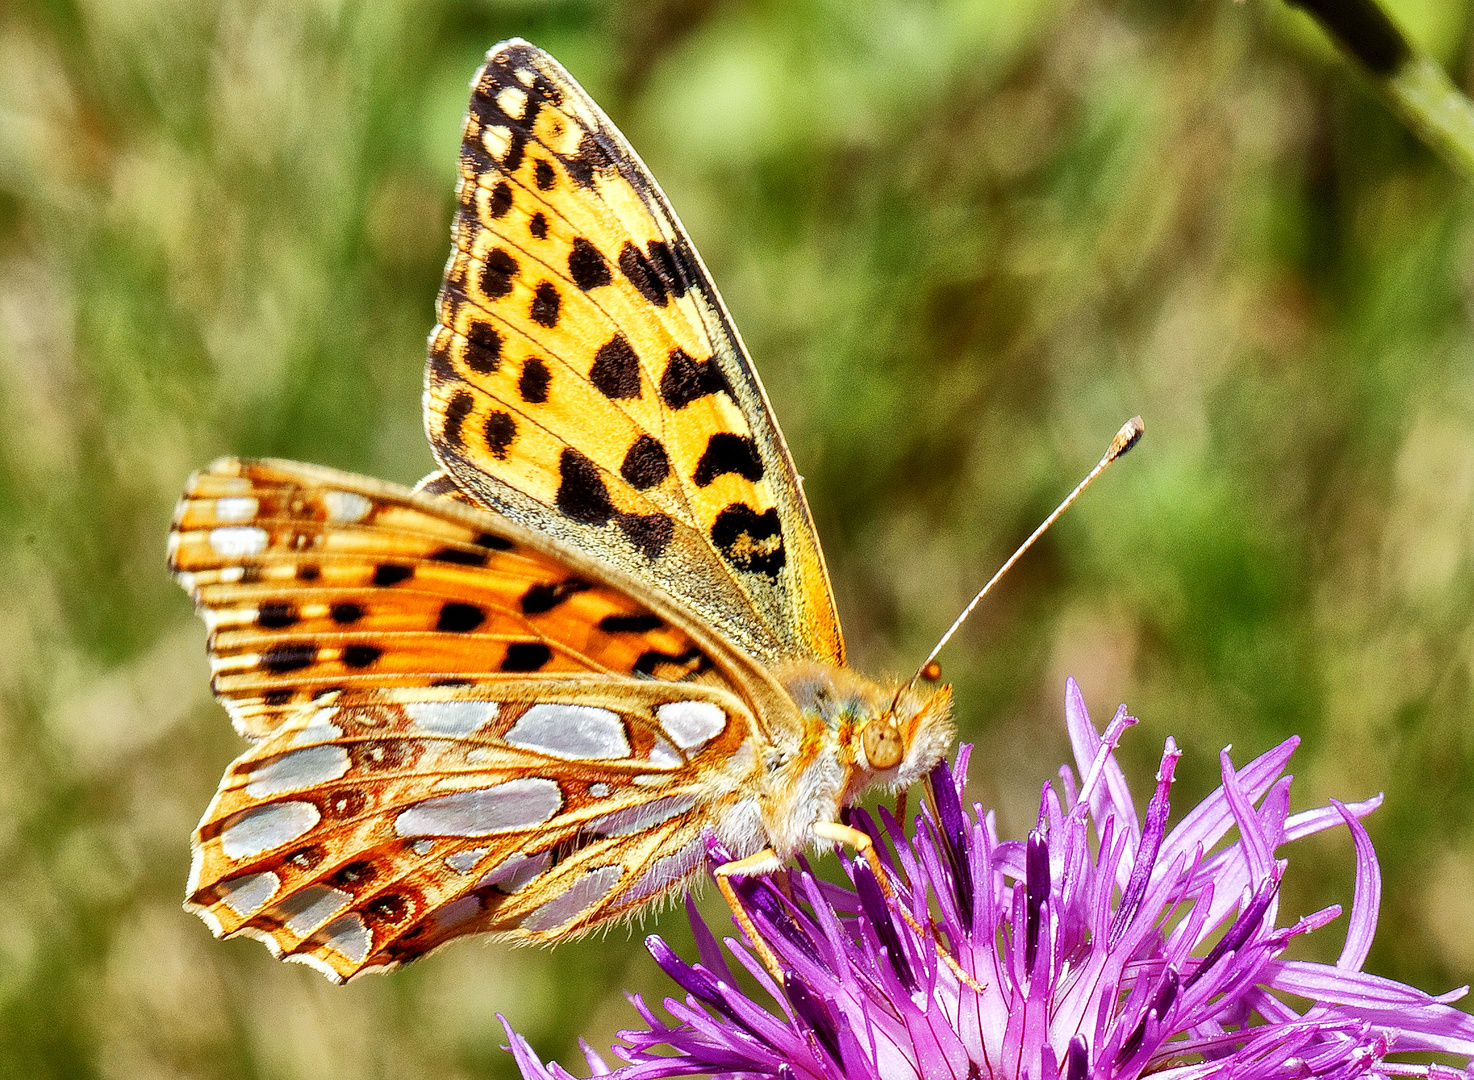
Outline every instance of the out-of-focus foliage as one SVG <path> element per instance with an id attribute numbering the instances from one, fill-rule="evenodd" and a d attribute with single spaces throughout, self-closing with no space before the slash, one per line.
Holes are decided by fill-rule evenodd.
<path id="1" fill-rule="evenodd" d="M 1370 826 L 1388 879 L 1374 970 L 1439 991 L 1469 979 L 1474 965 L 1471 678 L 1474 674 L 1474 213 L 1467 188 L 1396 124 L 1304 20 L 1271 0 L 792 0 L 766 3 L 586 2 L 33 0 L 0 7 L 0 1076 L 461 1078 L 510 1074 L 492 1013 L 505 1010 L 544 1052 L 570 1060 L 572 1032 L 609 1036 L 632 1016 L 614 988 L 659 985 L 634 933 L 532 953 L 463 943 L 393 976 L 340 989 L 248 942 L 218 943 L 180 905 L 189 831 L 239 744 L 207 690 L 202 628 L 162 567 L 169 511 L 187 473 L 220 453 L 276 453 L 411 482 L 431 467 L 418 420 L 423 344 L 448 240 L 456 146 L 468 79 L 491 42 L 519 33 L 557 54 L 625 129 L 684 216 L 747 338 L 808 483 L 858 667 L 907 672 L 980 582 L 1094 460 L 1125 416 L 1145 414 L 1148 436 L 1029 556 L 943 657 L 974 756 L 975 793 L 1018 836 L 1064 752 L 1061 691 L 1072 673 L 1101 714 L 1124 699 L 1143 720 L 1124 747 L 1145 780 L 1168 733 L 1184 744 L 1179 806 L 1216 783 L 1216 750 L 1231 741 L 1240 762 L 1294 732 L 1306 738 L 1296 804 L 1388 792 Z M 1410 33 L 1462 78 L 1472 30 L 1465 5 L 1407 0 L 1391 7 Z M 1286 915 L 1347 898 L 1352 853 L 1344 838 L 1323 841 L 1286 884 Z M 1308 944 L 1323 959 L 1341 945 L 1333 929 Z"/>

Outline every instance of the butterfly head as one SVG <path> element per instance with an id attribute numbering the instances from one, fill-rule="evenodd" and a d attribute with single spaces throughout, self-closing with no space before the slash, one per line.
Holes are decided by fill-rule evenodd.
<path id="1" fill-rule="evenodd" d="M 868 788 L 878 784 L 894 791 L 920 781 L 946 752 L 956 733 L 951 714 L 951 691 L 949 686 L 925 683 L 885 686 L 847 669 L 825 665 L 803 665 L 786 673 L 783 682 L 806 719 L 806 746 L 816 748 L 827 743 L 834 754 L 847 768 L 839 803 L 848 804 Z M 791 755 L 785 755 L 783 764 L 803 771 L 814 759 L 796 745 Z"/>
<path id="2" fill-rule="evenodd" d="M 892 691 L 886 701 L 888 708 L 863 721 L 857 728 L 853 760 L 865 777 L 862 786 L 880 783 L 891 789 L 899 789 L 920 781 L 946 752 L 956 734 L 951 712 L 951 687 L 921 684 L 904 686 L 899 693 Z"/>

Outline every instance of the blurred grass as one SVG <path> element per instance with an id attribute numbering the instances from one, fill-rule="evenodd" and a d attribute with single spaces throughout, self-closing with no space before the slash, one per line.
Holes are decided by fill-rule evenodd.
<path id="1" fill-rule="evenodd" d="M 1145 414 L 1148 438 L 1030 555 L 942 658 L 974 756 L 974 791 L 1016 836 L 1031 822 L 1038 789 L 1064 758 L 1062 680 L 1075 674 L 1098 715 L 1125 699 L 1143 722 L 1124 747 L 1143 789 L 1167 733 L 1186 747 L 1174 800 L 1184 808 L 1216 784 L 1216 750 L 1232 741 L 1238 762 L 1299 732 L 1297 805 L 1388 792 L 1369 825 L 1388 880 L 1372 970 L 1440 992 L 1474 973 L 1471 668 L 1474 663 L 1474 212 L 1467 187 L 1399 126 L 1300 14 L 1266 0 L 1039 0 L 420 3 L 31 0 L 0 7 L 0 916 L 0 1075 L 38 1077 L 511 1076 L 492 1013 L 501 1009 L 547 1053 L 572 1064 L 575 1033 L 606 1040 L 633 1017 L 616 987 L 661 991 L 635 932 L 533 953 L 463 943 L 393 976 L 340 989 L 245 942 L 219 944 L 179 908 L 190 830 L 239 744 L 207 692 L 202 630 L 161 564 L 170 509 L 187 472 L 221 453 L 279 453 L 410 483 L 431 467 L 418 416 L 423 343 L 446 250 L 458 129 L 470 75 L 490 43 L 520 33 L 557 54 L 625 129 L 686 219 L 757 359 L 814 501 L 857 667 L 909 671 L 966 598 L 1095 458 L 1125 416 Z M 1349 898 L 1351 846 L 1340 836 L 1291 848 L 1285 916 Z M 1389 3 L 1409 34 L 1468 84 L 1472 24 L 1464 5 Z M 1308 941 L 1307 955 L 1335 958 L 1335 927 Z M 660 919 L 660 931 L 683 943 L 680 916 Z"/>

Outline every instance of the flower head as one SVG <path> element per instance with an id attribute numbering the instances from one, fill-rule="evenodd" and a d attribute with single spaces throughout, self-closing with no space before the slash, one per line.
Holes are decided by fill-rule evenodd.
<path id="1" fill-rule="evenodd" d="M 1077 686 L 1069 681 L 1065 711 L 1076 764 L 1043 789 L 1036 826 L 1024 841 L 1000 841 L 992 816 L 960 805 L 969 747 L 960 750 L 955 770 L 940 763 L 929 778 L 935 805 L 920 815 L 913 839 L 882 809 L 880 826 L 858 810 L 849 823 L 894 848 L 883 887 L 863 860 L 844 861 L 853 889 L 817 879 L 802 858 L 783 889 L 769 877 L 746 878 L 738 887 L 744 907 L 780 961 L 781 986 L 742 943 L 727 938 L 727 948 L 775 1004 L 766 1006 L 744 995 L 709 929 L 690 909 L 700 960 L 691 965 L 653 935 L 647 947 L 686 997 L 663 1002 L 670 1021 L 633 996 L 646 1028 L 620 1032 L 618 1077 L 639 1080 L 684 1076 L 814 1078 L 1033 1078 L 1037 1080 L 1123 1080 L 1148 1074 L 1169 1080 L 1419 1076 L 1474 1077 L 1474 1018 L 1450 1006 L 1467 988 L 1439 997 L 1361 971 L 1375 928 L 1381 884 L 1375 854 L 1359 819 L 1377 806 L 1381 798 L 1288 814 L 1292 738 L 1238 770 L 1221 754 L 1222 786 L 1168 830 L 1169 792 L 1179 751 L 1169 738 L 1145 813 L 1139 813 L 1113 750 L 1132 720 L 1122 707 L 1101 736 L 1092 725 Z M 1282 958 L 1289 941 L 1338 917 L 1338 905 L 1278 926 L 1279 887 L 1287 864 L 1275 854 L 1288 842 L 1342 823 L 1351 831 L 1356 854 L 1356 880 L 1345 945 L 1334 966 Z M 512 1050 L 526 1077 L 563 1080 L 570 1074 L 541 1062 L 509 1027 Z M 1398 1060 L 1411 1052 L 1454 1055 L 1459 1068 Z M 585 1048 L 595 1075 L 609 1072 L 602 1059 Z M 714 864 L 726 856 L 712 843 Z"/>

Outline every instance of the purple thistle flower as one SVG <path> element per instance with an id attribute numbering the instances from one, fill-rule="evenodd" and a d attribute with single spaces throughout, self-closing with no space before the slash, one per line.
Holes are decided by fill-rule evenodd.
<path id="1" fill-rule="evenodd" d="M 742 993 L 716 941 L 688 901 L 700 962 L 688 964 L 655 935 L 647 940 L 650 953 L 687 996 L 665 999 L 666 1021 L 636 995 L 631 1000 L 647 1027 L 622 1032 L 614 1050 L 628 1063 L 613 1072 L 585 1045 L 592 1074 L 639 1080 L 688 1076 L 809 1078 L 1111 1080 L 1149 1075 L 1170 1080 L 1389 1077 L 1474 1078 L 1474 1017 L 1450 1007 L 1468 987 L 1438 997 L 1361 971 L 1375 929 L 1381 882 L 1371 842 L 1359 821 L 1381 798 L 1289 814 L 1287 763 L 1299 740 L 1288 740 L 1236 772 L 1224 750 L 1221 787 L 1168 831 L 1169 792 L 1179 751 L 1169 738 L 1143 820 L 1113 753 L 1131 719 L 1122 708 L 1100 736 L 1072 679 L 1067 686 L 1066 716 L 1079 776 L 1067 767 L 1043 790 L 1037 823 L 1024 842 L 998 840 L 993 815 L 964 811 L 960 799 L 970 747 L 962 746 L 954 770 L 940 763 L 930 777 L 935 812 L 922 813 L 912 840 L 883 808 L 881 829 L 861 810 L 850 824 L 892 844 L 889 899 L 864 860 L 843 860 L 854 891 L 817 879 L 803 858 L 788 877 L 791 899 L 768 877 L 739 881 L 739 896 L 783 967 L 780 987 L 743 944 L 727 938 L 727 948 L 777 1006 L 765 1007 Z M 1355 841 L 1356 879 L 1345 946 L 1334 966 L 1281 958 L 1288 941 L 1339 916 L 1337 905 L 1277 927 L 1279 888 L 1287 863 L 1274 857 L 1281 844 L 1344 823 Z M 564 1080 L 569 1073 L 542 1062 L 508 1026 L 512 1052 L 525 1078 Z M 1451 1054 L 1462 1067 L 1391 1060 L 1391 1054 Z M 934 924 L 938 936 L 916 934 L 899 905 L 920 925 Z M 939 955 L 939 943 L 968 975 L 962 980 Z M 1311 1003 L 1302 1011 L 1283 1002 L 1284 996 Z M 712 842 L 713 865 L 727 856 Z M 1238 838 L 1214 851 L 1232 828 Z"/>

